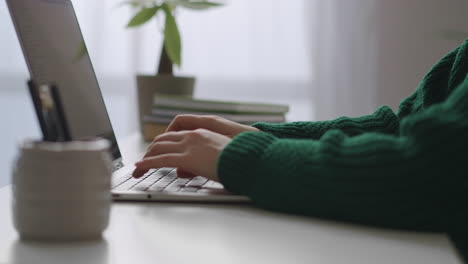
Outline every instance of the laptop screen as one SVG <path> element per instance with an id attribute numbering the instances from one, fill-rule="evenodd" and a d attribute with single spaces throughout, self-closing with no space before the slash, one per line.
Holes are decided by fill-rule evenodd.
<path id="1" fill-rule="evenodd" d="M 60 93 L 66 118 L 68 122 L 71 136 L 73 140 L 84 140 L 96 137 L 104 137 L 112 142 L 112 153 L 114 160 L 119 159 L 121 156 L 110 121 L 89 56 L 85 51 L 83 38 L 72 4 L 69 0 L 8 0 L 8 5 L 32 78 L 37 84 L 54 83 L 58 86 Z"/>

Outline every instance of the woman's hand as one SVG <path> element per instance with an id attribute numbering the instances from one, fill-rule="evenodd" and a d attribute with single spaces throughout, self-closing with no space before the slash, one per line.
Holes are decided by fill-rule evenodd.
<path id="1" fill-rule="evenodd" d="M 204 129 L 197 129 L 190 131 L 167 132 L 156 137 L 147 152 L 143 160 L 134 164 L 137 168 L 132 175 L 137 178 L 140 177 L 150 169 L 164 167 L 173 167 L 177 168 L 178 177 L 192 177 L 200 175 L 215 181 L 219 181 L 217 173 L 217 160 L 224 147 L 229 144 L 232 138 Z"/>
<path id="2" fill-rule="evenodd" d="M 148 148 L 148 150 L 143 159 L 144 160 L 148 159 L 156 154 L 159 154 L 158 150 L 161 148 L 160 152 L 164 152 L 163 145 L 167 148 L 167 144 L 159 143 L 163 139 L 167 138 L 166 134 L 175 135 L 172 133 L 185 131 L 186 132 L 193 131 L 200 135 L 215 134 L 217 135 L 213 137 L 213 140 L 220 140 L 219 136 L 224 135 L 223 139 L 231 139 L 242 132 L 249 131 L 260 131 L 259 129 L 249 126 L 240 124 L 217 116 L 207 115 L 202 116 L 198 115 L 178 115 L 171 123 L 166 131 L 166 133 L 155 138 Z M 151 168 L 158 168 L 155 161 L 148 167 L 149 161 L 145 161 L 144 165 L 137 166 L 132 175 L 137 178 L 140 177 L 144 174 Z M 209 142 L 198 140 L 200 141 L 193 140 L 194 135 L 190 136 L 190 133 L 184 133 L 180 134 L 193 139 L 191 140 L 185 139 L 184 143 L 186 148 L 190 147 L 186 144 L 196 144 L 200 148 L 200 144 Z M 177 172 L 179 177 L 190 177 L 194 176 L 193 173 L 185 172 L 183 168 L 174 166 L 178 168 Z M 171 165 L 167 164 L 159 159 L 156 163 L 165 163 L 158 166 L 160 167 L 171 167 Z M 202 176 L 209 177 L 209 176 L 202 173 L 194 173 Z M 216 160 L 211 163 L 216 164 Z M 210 173 L 214 176 L 213 172 Z"/>

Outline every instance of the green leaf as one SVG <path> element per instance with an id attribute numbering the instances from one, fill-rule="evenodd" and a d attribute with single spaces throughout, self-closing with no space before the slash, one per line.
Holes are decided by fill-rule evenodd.
<path id="1" fill-rule="evenodd" d="M 115 7 L 117 8 L 128 5 L 134 8 L 143 7 L 151 7 L 156 5 L 155 1 L 153 0 L 133 0 L 129 1 L 125 1 L 118 3 Z"/>
<path id="2" fill-rule="evenodd" d="M 158 6 L 153 6 L 155 7 L 150 7 L 144 8 L 133 17 L 128 24 L 127 27 L 134 27 L 139 26 L 147 22 L 153 17 L 155 16 L 157 12 L 160 7 Z"/>
<path id="3" fill-rule="evenodd" d="M 118 8 L 123 6 L 130 5 L 131 7 L 135 7 L 142 6 L 144 3 L 137 1 L 126 1 L 122 2 L 116 5 L 116 8 Z"/>
<path id="4" fill-rule="evenodd" d="M 205 10 L 210 8 L 223 6 L 223 4 L 221 3 L 205 1 L 180 1 L 182 2 L 178 3 L 179 5 L 189 9 L 196 10 Z"/>
<path id="5" fill-rule="evenodd" d="M 173 64 L 178 65 L 180 68 L 181 62 L 181 40 L 180 35 L 177 24 L 169 6 L 165 2 L 162 6 L 166 16 L 165 22 L 164 39 L 164 48 L 166 49 L 167 53 Z"/>
<path id="6" fill-rule="evenodd" d="M 170 9 L 170 10 L 174 11 L 177 6 L 180 5 L 180 2 L 185 2 L 190 0 L 163 0 L 163 6 L 164 4 L 167 5 Z"/>

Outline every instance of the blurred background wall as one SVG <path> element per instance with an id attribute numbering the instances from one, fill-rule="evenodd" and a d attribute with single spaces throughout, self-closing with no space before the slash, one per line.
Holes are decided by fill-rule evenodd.
<path id="1" fill-rule="evenodd" d="M 310 58 L 312 66 L 311 84 L 312 96 L 316 119 L 329 119 L 344 115 L 357 116 L 370 113 L 379 106 L 385 104 L 391 106 L 396 112 L 399 102 L 416 89 L 419 82 L 434 63 L 468 37 L 468 0 L 449 0 L 445 1 L 431 0 L 352 0 L 348 1 L 332 0 L 312 0 L 305 3 L 311 14 L 308 18 L 310 28 L 306 30 L 309 35 L 308 46 L 313 52 Z"/>
<path id="2" fill-rule="evenodd" d="M 274 102 L 291 104 L 291 111 L 287 118 L 291 121 L 329 119 L 344 115 L 353 116 L 371 113 L 380 105 L 386 104 L 395 109 L 401 100 L 415 90 L 420 79 L 437 60 L 468 37 L 468 0 L 346 0 L 228 0 L 225 7 L 202 12 L 180 10 L 177 14 L 183 42 L 183 63 L 176 73 L 197 76 L 196 96 L 206 98 Z M 137 131 L 134 75 L 138 73 L 155 73 L 161 43 L 161 23 L 154 22 L 135 30 L 124 29 L 133 11 L 128 7 L 116 8 L 121 1 L 113 0 L 73 0 L 74 4 L 117 136 L 122 137 Z M 4 0 L 0 2 L 0 125 L 0 186 L 10 182 L 11 166 L 18 142 L 25 138 L 38 137 L 39 131 L 25 85 L 28 73 Z"/>

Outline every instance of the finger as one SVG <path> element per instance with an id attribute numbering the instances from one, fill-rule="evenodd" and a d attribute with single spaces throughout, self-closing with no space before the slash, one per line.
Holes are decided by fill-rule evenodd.
<path id="1" fill-rule="evenodd" d="M 166 131 L 168 132 L 175 131 L 180 131 L 195 130 L 201 128 L 214 131 L 220 130 L 218 129 L 219 123 L 216 116 L 210 115 L 195 115 L 185 114 L 183 115 L 178 115 L 174 120 L 168 127 Z"/>
<path id="2" fill-rule="evenodd" d="M 182 147 L 180 144 L 171 142 L 157 142 L 154 144 L 152 144 L 144 156 L 143 159 L 153 156 L 158 156 L 158 155 L 174 153 L 179 153 L 182 151 Z M 145 169 L 136 168 L 132 174 L 133 178 L 139 178 L 145 174 L 149 170 Z"/>
<path id="3" fill-rule="evenodd" d="M 196 175 L 189 172 L 184 171 L 178 168 L 177 169 L 177 176 L 180 178 L 191 178 L 196 177 Z"/>
<path id="4" fill-rule="evenodd" d="M 177 153 L 181 153 L 183 149 L 183 147 L 180 143 L 168 142 L 157 142 L 153 144 L 152 144 L 143 158 L 143 159 L 151 156 L 155 156 L 164 154 Z"/>
<path id="5" fill-rule="evenodd" d="M 166 141 L 178 142 L 182 140 L 184 136 L 184 133 L 178 132 L 169 132 L 160 135 L 156 137 L 148 147 L 146 153 L 148 153 L 153 146 L 153 145 L 157 143 L 157 142 Z M 144 157 L 148 156 L 145 153 Z"/>
<path id="6" fill-rule="evenodd" d="M 183 160 L 184 155 L 180 154 L 165 154 L 161 155 L 152 157 L 148 157 L 136 163 L 135 165 L 137 169 L 144 170 L 148 170 L 152 168 L 170 167 L 174 167 L 177 168 L 182 167 L 183 169 L 184 163 L 183 165 L 184 158 Z"/>
<path id="7" fill-rule="evenodd" d="M 158 155 L 163 153 L 167 153 L 172 151 L 179 152 L 179 150 L 174 145 L 170 145 L 168 141 L 165 145 L 161 144 L 158 144 L 159 141 L 165 141 L 163 140 L 170 141 L 178 141 L 183 138 L 183 134 L 173 132 L 175 133 L 166 133 L 159 136 L 154 139 L 152 143 L 148 146 L 147 150 L 143 158 L 144 159 L 150 156 L 153 156 Z M 133 171 L 132 176 L 135 178 L 139 178 L 145 174 L 149 169 L 141 169 L 137 168 Z"/>
<path id="8" fill-rule="evenodd" d="M 193 130 L 199 127 L 199 119 L 197 115 L 185 114 L 184 115 L 180 115 L 176 116 L 174 120 L 169 125 L 166 131 L 166 132 L 177 131 L 189 130 Z"/>
<path id="9" fill-rule="evenodd" d="M 184 134 L 183 132 L 167 132 L 160 135 L 156 136 L 152 142 L 153 143 L 163 141 L 170 141 L 175 142 L 179 141 L 183 138 Z"/>
<path id="10" fill-rule="evenodd" d="M 137 178 L 139 178 L 149 171 L 150 170 L 145 169 L 141 169 L 137 168 L 132 172 L 132 177 Z"/>

